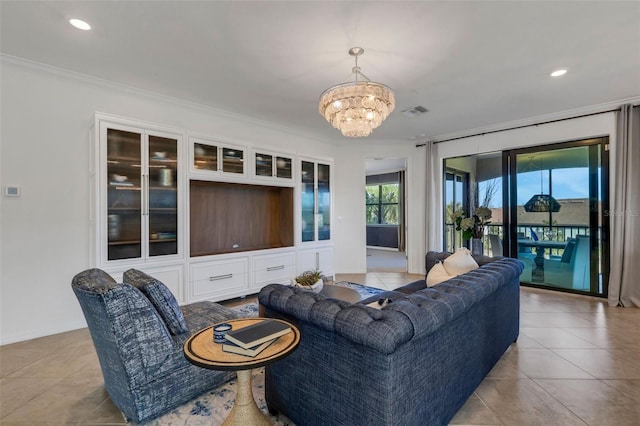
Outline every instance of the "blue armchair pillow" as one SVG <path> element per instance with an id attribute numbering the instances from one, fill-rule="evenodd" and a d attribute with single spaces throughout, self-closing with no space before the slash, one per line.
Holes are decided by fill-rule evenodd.
<path id="1" fill-rule="evenodd" d="M 169 289 L 160 281 L 136 269 L 129 269 L 124 274 L 123 281 L 139 289 L 150 301 L 164 321 L 171 334 L 178 335 L 189 331 L 187 324 L 181 309 L 176 299 Z"/>

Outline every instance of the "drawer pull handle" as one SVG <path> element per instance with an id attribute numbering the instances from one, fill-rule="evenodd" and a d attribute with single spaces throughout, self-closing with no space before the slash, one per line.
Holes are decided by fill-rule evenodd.
<path id="1" fill-rule="evenodd" d="M 209 278 L 211 282 L 212 281 L 228 279 L 233 277 L 233 274 L 224 274 L 226 275 L 213 276 Z"/>
<path id="2" fill-rule="evenodd" d="M 267 271 L 270 271 L 281 270 L 285 268 L 285 265 L 278 265 L 280 266 L 267 267 Z"/>

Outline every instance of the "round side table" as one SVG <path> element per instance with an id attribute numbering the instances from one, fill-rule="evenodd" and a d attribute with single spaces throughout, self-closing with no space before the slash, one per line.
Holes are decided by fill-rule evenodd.
<path id="1" fill-rule="evenodd" d="M 270 425 L 271 423 L 267 416 L 257 407 L 253 397 L 251 385 L 251 369 L 267 365 L 289 355 L 298 346 L 300 339 L 300 332 L 294 325 L 282 320 L 275 320 L 285 323 L 291 328 L 291 332 L 276 339 L 270 346 L 254 357 L 240 355 L 223 351 L 222 345 L 213 341 L 213 328 L 215 324 L 192 335 L 184 344 L 183 348 L 186 359 L 193 364 L 204 368 L 216 370 L 232 370 L 237 371 L 237 392 L 234 405 L 223 425 Z M 248 318 L 224 321 L 231 324 L 234 331 L 263 320 L 267 318 Z"/>

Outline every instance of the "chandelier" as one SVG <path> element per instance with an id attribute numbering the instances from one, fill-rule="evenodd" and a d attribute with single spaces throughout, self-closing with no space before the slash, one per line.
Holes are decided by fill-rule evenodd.
<path id="1" fill-rule="evenodd" d="M 525 212 L 559 212 L 561 206 L 555 198 L 551 194 L 551 179 L 549 182 L 549 195 L 543 193 L 543 173 L 541 168 L 540 173 L 540 177 L 541 187 L 540 194 L 535 194 L 525 203 L 524 208 Z M 530 169 L 531 167 L 533 155 L 530 158 Z"/>
<path id="2" fill-rule="evenodd" d="M 343 135 L 349 137 L 366 137 L 385 120 L 395 107 L 395 100 L 393 91 L 384 84 L 372 82 L 362 73 L 358 63 L 358 57 L 364 53 L 364 48 L 354 47 L 347 52 L 356 59 L 352 71 L 355 75 L 355 82 L 336 85 L 326 90 L 320 95 L 319 112 L 334 128 L 340 129 Z M 367 81 L 359 81 L 359 77 L 364 79 Z"/>

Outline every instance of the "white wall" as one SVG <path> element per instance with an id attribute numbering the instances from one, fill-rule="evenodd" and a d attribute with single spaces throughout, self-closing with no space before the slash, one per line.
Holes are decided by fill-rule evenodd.
<path id="1" fill-rule="evenodd" d="M 89 183 L 90 135 L 96 111 L 159 124 L 254 145 L 324 157 L 333 157 L 336 147 L 297 134 L 200 107 L 32 65 L 2 58 L 1 69 L 1 185 L 19 185 L 23 194 L 18 198 L 0 198 L 0 343 L 6 343 L 69 330 L 85 326 L 84 318 L 70 286 L 72 276 L 90 266 Z"/>

